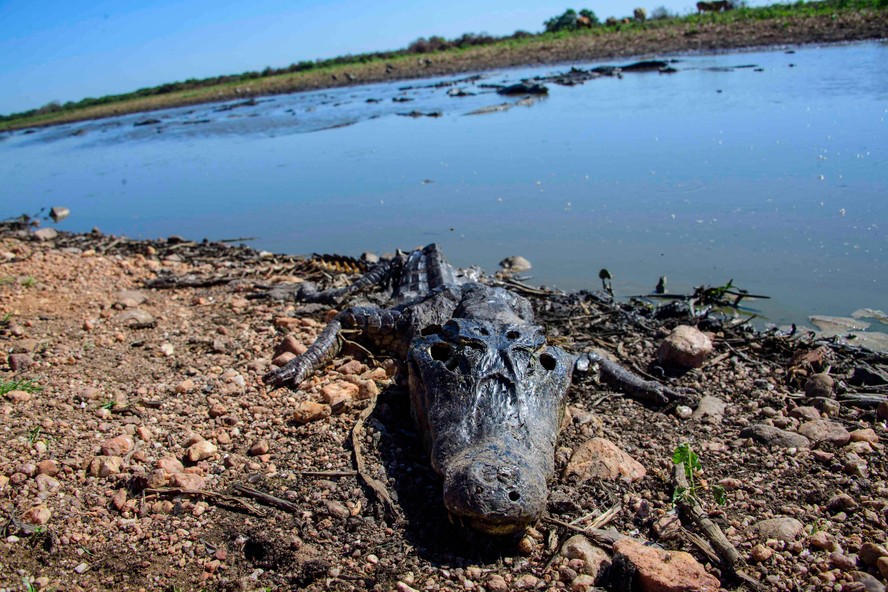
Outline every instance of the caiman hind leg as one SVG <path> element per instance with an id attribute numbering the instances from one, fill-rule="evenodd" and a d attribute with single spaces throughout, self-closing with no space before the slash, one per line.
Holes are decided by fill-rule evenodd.
<path id="1" fill-rule="evenodd" d="M 574 365 L 574 371 L 584 373 L 588 372 L 592 364 L 597 364 L 601 378 L 607 383 L 635 398 L 646 402 L 661 405 L 673 404 L 687 399 L 687 394 L 672 389 L 658 382 L 645 379 L 615 362 L 595 352 L 587 352 L 578 355 Z"/>
<path id="2" fill-rule="evenodd" d="M 387 349 L 396 342 L 404 330 L 401 313 L 395 310 L 370 307 L 353 307 L 340 312 L 334 317 L 308 349 L 281 368 L 272 371 L 263 376 L 263 383 L 276 387 L 288 384 L 296 387 L 339 353 L 341 346 L 340 332 L 344 330 L 352 330 L 360 333 L 371 342 Z"/>

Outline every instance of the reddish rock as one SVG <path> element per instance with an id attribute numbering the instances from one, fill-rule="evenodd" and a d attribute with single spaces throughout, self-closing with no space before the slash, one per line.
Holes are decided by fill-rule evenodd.
<path id="1" fill-rule="evenodd" d="M 114 507 L 119 511 L 122 511 L 125 506 L 127 499 L 127 493 L 126 489 L 119 489 L 113 496 L 111 502 Z"/>
<path id="2" fill-rule="evenodd" d="M 30 367 L 34 362 L 30 355 L 26 353 L 13 353 L 8 356 L 8 362 L 10 369 L 14 372 L 22 371 Z"/>
<path id="3" fill-rule="evenodd" d="M 200 475 L 189 473 L 176 473 L 171 476 L 169 482 L 170 486 L 180 488 L 186 491 L 194 492 L 199 491 L 204 487 L 204 478 Z"/>
<path id="4" fill-rule="evenodd" d="M 579 483 L 593 478 L 604 479 L 621 479 L 628 482 L 634 482 L 642 479 L 646 474 L 645 468 L 639 463 L 607 439 L 601 438 L 593 438 L 580 446 L 573 454 L 565 470 L 565 477 L 576 475 Z"/>
<path id="5" fill-rule="evenodd" d="M 717 592 L 721 586 L 718 579 L 705 571 L 704 567 L 689 553 L 678 551 L 665 551 L 646 546 L 632 539 L 626 538 L 616 542 L 613 547 L 615 555 L 621 555 L 636 568 L 635 581 L 642 592 Z"/>
<path id="6" fill-rule="evenodd" d="M 829 374 L 823 373 L 818 373 L 809 377 L 805 384 L 804 389 L 807 396 L 812 398 L 821 397 L 828 398 L 833 396 L 833 392 L 835 381 Z"/>
<path id="7" fill-rule="evenodd" d="M 842 446 L 848 443 L 850 439 L 850 434 L 841 424 L 828 420 L 816 420 L 802 424 L 798 429 L 798 433 L 806 437 L 813 442 L 818 443 L 829 443 Z"/>
<path id="8" fill-rule="evenodd" d="M 749 527 L 749 531 L 760 540 L 774 539 L 789 542 L 793 541 L 802 533 L 804 526 L 801 522 L 791 517 L 782 516 L 761 521 Z"/>
<path id="9" fill-rule="evenodd" d="M 270 450 L 270 446 L 267 440 L 259 440 L 251 446 L 248 452 L 248 455 L 253 456 L 259 456 L 267 454 Z"/>
<path id="10" fill-rule="evenodd" d="M 799 406 L 789 411 L 789 416 L 795 418 L 805 421 L 812 421 L 821 419 L 820 411 L 816 407 L 810 406 Z"/>
<path id="11" fill-rule="evenodd" d="M 326 385 L 321 389 L 321 395 L 324 402 L 331 405 L 336 402 L 344 399 L 350 401 L 358 394 L 359 390 L 358 386 L 349 382 L 338 380 Z"/>
<path id="12" fill-rule="evenodd" d="M 279 355 L 274 357 L 272 361 L 272 364 L 279 367 L 283 367 L 289 362 L 297 357 L 296 355 L 291 352 L 284 352 Z"/>
<path id="13" fill-rule="evenodd" d="M 89 470 L 89 474 L 93 476 L 102 478 L 111 475 L 119 473 L 123 463 L 123 459 L 117 456 L 98 456 L 90 463 Z"/>
<path id="14" fill-rule="evenodd" d="M 879 438 L 875 431 L 871 428 L 867 428 L 865 429 L 860 429 L 852 431 L 849 435 L 851 442 L 866 442 L 870 444 L 879 444 Z"/>
<path id="15" fill-rule="evenodd" d="M 45 474 L 39 474 L 34 478 L 39 492 L 50 492 L 60 488 L 60 482 L 55 478 Z"/>
<path id="16" fill-rule="evenodd" d="M 48 523 L 51 518 L 52 514 L 51 510 L 45 506 L 42 505 L 33 507 L 23 514 L 21 520 L 26 523 L 36 525 L 44 525 Z"/>
<path id="17" fill-rule="evenodd" d="M 162 457 L 155 462 L 155 467 L 164 471 L 168 474 L 172 474 L 182 472 L 184 471 L 184 466 L 178 459 L 171 457 Z"/>
<path id="18" fill-rule="evenodd" d="M 571 537 L 562 545 L 561 554 L 569 560 L 575 559 L 579 559 L 583 561 L 583 566 L 580 571 L 590 576 L 595 579 L 603 569 L 607 569 L 610 565 L 610 557 L 608 553 L 599 547 L 595 546 L 584 535 L 578 534 Z"/>
<path id="19" fill-rule="evenodd" d="M 195 390 L 196 386 L 195 382 L 192 379 L 188 378 L 180 382 L 175 388 L 175 392 L 179 394 L 189 393 Z"/>
<path id="20" fill-rule="evenodd" d="M 227 409 L 223 405 L 216 403 L 209 408 L 208 413 L 211 418 L 217 418 L 222 416 L 227 413 Z"/>
<path id="21" fill-rule="evenodd" d="M 42 474 L 47 475 L 52 477 L 56 476 L 59 472 L 59 468 L 58 464 L 55 460 L 47 459 L 39 462 L 36 466 L 38 474 Z"/>
<path id="22" fill-rule="evenodd" d="M 134 441 L 132 437 L 127 435 L 122 435 L 106 440 L 102 445 L 101 450 L 103 455 L 108 456 L 124 456 L 134 448 Z"/>
<path id="23" fill-rule="evenodd" d="M 186 458 L 193 463 L 212 457 L 218 450 L 216 445 L 206 440 L 202 440 L 189 446 L 186 452 Z"/>
<path id="24" fill-rule="evenodd" d="M 337 368 L 336 371 L 344 375 L 357 375 L 364 372 L 368 369 L 364 364 L 357 360 L 350 360 Z"/>
<path id="25" fill-rule="evenodd" d="M 33 398 L 30 392 L 19 390 L 13 390 L 6 393 L 6 398 L 11 401 L 15 403 L 24 403 L 29 401 Z"/>
<path id="26" fill-rule="evenodd" d="M 293 354 L 295 356 L 303 354 L 308 348 L 293 335 L 289 333 L 281 342 L 275 350 L 275 356 L 278 356 L 285 352 Z"/>
<path id="27" fill-rule="evenodd" d="M 682 325 L 677 327 L 661 343 L 657 352 L 657 359 L 660 364 L 688 368 L 695 368 L 701 366 L 712 352 L 713 346 L 710 338 L 694 327 Z"/>
<path id="28" fill-rule="evenodd" d="M 331 416 L 332 410 L 330 406 L 311 401 L 302 401 L 293 414 L 293 420 L 297 423 L 304 424 Z"/>

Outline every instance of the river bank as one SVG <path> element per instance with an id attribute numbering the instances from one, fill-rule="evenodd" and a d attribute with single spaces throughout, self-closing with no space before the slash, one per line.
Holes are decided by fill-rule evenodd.
<path id="1" fill-rule="evenodd" d="M 62 590 L 419 590 L 590 589 L 596 579 L 613 591 L 628 592 L 633 577 L 610 567 L 614 551 L 598 537 L 576 533 L 591 523 L 670 549 L 670 560 L 648 558 L 669 574 L 679 565 L 692 570 L 698 583 L 744 590 L 705 542 L 694 545 L 685 532 L 705 533 L 674 513 L 673 451 L 685 441 L 699 454 L 698 495 L 707 515 L 739 553 L 735 567 L 768 590 L 881 590 L 888 554 L 882 545 L 888 530 L 888 470 L 878 459 L 884 452 L 888 359 L 831 339 L 763 333 L 708 315 L 691 319 L 678 309 L 661 319 L 621 303 L 608 304 L 593 297 L 527 293 L 550 337 L 574 352 L 598 346 L 637 371 L 649 370 L 659 343 L 675 325 L 692 323 L 708 333 L 716 348 L 701 368 L 657 378 L 674 388 L 692 388 L 686 407 L 656 409 L 624 397 L 593 379 L 576 376 L 560 441 L 546 519 L 516 545 L 467 540 L 442 511 L 440 483 L 419 443 L 395 361 L 348 351 L 297 390 L 270 390 L 259 381 L 278 353 L 302 349 L 315 338 L 329 315 L 327 308 L 253 298 L 267 285 L 310 279 L 329 285 L 330 271 L 298 258 L 176 238 L 145 242 L 107 235 L 41 232 L 5 224 L 0 233 L 0 333 L 6 354 L 0 364 L 0 428 L 8 435 L 0 459 L 0 510 L 7 519 L 0 547 L 0 588 Z M 577 461 L 576 451 L 604 442 L 636 470 L 619 478 L 597 475 Z M 356 476 L 353 441 L 363 452 L 366 470 L 384 483 L 396 502 L 391 515 Z M 270 507 L 243 493 L 268 492 L 280 507 Z M 726 490 L 726 506 L 711 501 L 716 483 Z M 352 436 L 368 410 L 364 435 Z M 689 574 L 675 575 L 686 586 Z"/>
<path id="2" fill-rule="evenodd" d="M 563 35 L 534 37 L 514 42 L 425 54 L 401 56 L 392 59 L 332 66 L 221 85 L 124 100 L 65 112 L 41 114 L 0 122 L 0 131 L 103 118 L 118 115 L 242 98 L 438 76 L 520 66 L 602 60 L 611 58 L 678 55 L 683 53 L 725 51 L 773 46 L 829 43 L 884 38 L 888 29 L 888 10 L 843 10 L 830 14 L 803 14 L 763 19 L 727 19 L 720 15 L 706 15 L 684 19 L 626 24 Z"/>

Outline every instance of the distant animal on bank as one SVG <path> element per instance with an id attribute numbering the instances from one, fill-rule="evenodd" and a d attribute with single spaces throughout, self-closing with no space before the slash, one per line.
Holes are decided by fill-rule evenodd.
<path id="1" fill-rule="evenodd" d="M 632 19 L 631 19 L 627 17 L 625 18 L 623 18 L 620 22 L 623 24 L 628 24 L 632 23 Z"/>
<path id="2" fill-rule="evenodd" d="M 605 22 L 606 26 L 616 26 L 618 23 L 617 19 L 613 17 L 608 17 Z"/>
<path id="3" fill-rule="evenodd" d="M 645 22 L 647 16 L 645 8 L 635 8 L 633 12 L 634 17 L 635 21 L 642 23 Z"/>
<path id="4" fill-rule="evenodd" d="M 728 0 L 719 0 L 715 1 L 701 1 L 696 3 L 698 13 L 728 11 L 734 8 L 732 3 Z"/>
<path id="5" fill-rule="evenodd" d="M 578 16 L 576 23 L 578 28 L 587 28 L 591 29 L 593 25 L 591 18 L 584 16 Z"/>

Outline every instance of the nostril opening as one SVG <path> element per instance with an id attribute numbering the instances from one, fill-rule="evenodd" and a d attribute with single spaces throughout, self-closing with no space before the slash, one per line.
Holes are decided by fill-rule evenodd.
<path id="1" fill-rule="evenodd" d="M 514 491 L 510 491 L 508 495 L 509 499 L 513 502 L 517 502 L 520 498 L 521 497 L 519 493 L 518 492 L 513 490 Z"/>

